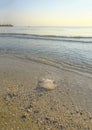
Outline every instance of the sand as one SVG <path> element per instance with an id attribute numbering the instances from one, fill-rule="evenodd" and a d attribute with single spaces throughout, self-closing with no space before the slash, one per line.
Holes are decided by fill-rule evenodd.
<path id="1" fill-rule="evenodd" d="M 85 75 L 66 70 L 62 69 L 59 69 L 49 65 L 43 64 L 39 62 L 33 61 L 26 59 L 16 57 L 18 56 L 6 54 L 2 54 L 1 56 L 0 54 L 0 130 L 92 130 L 92 78 Z M 46 79 L 51 79 L 55 81 L 57 85 L 57 87 L 52 91 L 40 91 L 39 87 L 37 89 L 38 81 L 43 78 Z"/>

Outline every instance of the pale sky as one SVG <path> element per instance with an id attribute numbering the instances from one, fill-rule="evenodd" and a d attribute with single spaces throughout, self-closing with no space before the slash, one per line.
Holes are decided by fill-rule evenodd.
<path id="1" fill-rule="evenodd" d="M 16 25 L 20 25 L 43 26 L 92 26 L 92 0 L 0 0 L 0 24 L 4 23 L 4 24 L 8 23 Z"/>

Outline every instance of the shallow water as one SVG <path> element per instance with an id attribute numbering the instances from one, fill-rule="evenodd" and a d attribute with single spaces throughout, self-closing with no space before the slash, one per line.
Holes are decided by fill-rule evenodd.
<path id="1" fill-rule="evenodd" d="M 92 27 L 11 27 L 3 28 L 5 27 L 1 28 L 0 29 L 0 52 L 3 53 L 10 53 L 15 55 L 22 56 L 22 58 L 31 59 L 35 60 L 39 62 L 43 62 L 48 64 L 53 65 L 60 68 L 61 67 L 71 70 L 82 72 L 88 75 L 92 76 Z"/>

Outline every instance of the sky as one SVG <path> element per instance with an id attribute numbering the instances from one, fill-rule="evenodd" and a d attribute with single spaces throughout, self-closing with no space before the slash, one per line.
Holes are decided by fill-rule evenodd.
<path id="1" fill-rule="evenodd" d="M 17 25 L 34 26 L 92 26 L 92 0 L 0 0 L 0 24 L 12 24 Z"/>

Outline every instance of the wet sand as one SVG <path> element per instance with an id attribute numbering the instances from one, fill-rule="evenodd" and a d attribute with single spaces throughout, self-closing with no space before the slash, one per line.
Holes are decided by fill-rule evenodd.
<path id="1" fill-rule="evenodd" d="M 17 57 L 13 55 L 7 54 L 3 54 L 1 55 L 0 56 L 0 130 L 92 130 L 92 78 L 85 75 L 80 74 L 73 72 L 71 72 L 67 70 L 55 68 L 55 67 L 38 62 L 20 58 Z M 38 81 L 42 78 L 48 78 L 55 80 L 57 86 L 54 90 L 46 91 L 47 90 L 41 91 L 38 87 Z"/>

